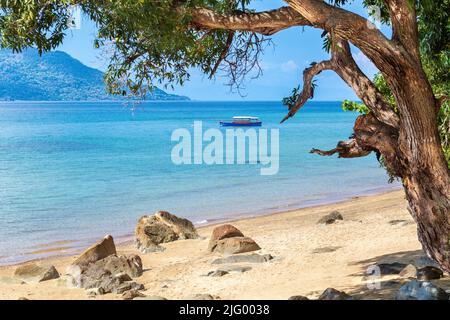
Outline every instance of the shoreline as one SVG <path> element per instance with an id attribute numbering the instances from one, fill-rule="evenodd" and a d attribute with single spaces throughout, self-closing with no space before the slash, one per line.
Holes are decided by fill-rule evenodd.
<path id="1" fill-rule="evenodd" d="M 143 293 L 147 296 L 160 296 L 171 300 L 184 299 L 193 294 L 210 294 L 225 300 L 243 299 L 247 300 L 286 299 L 294 295 L 303 295 L 315 300 L 326 288 L 332 287 L 344 291 L 358 299 L 391 299 L 404 281 L 396 276 L 381 276 L 381 290 L 367 290 L 367 268 L 375 264 L 398 262 L 405 264 L 414 263 L 418 265 L 425 255 L 417 238 L 416 225 L 407 210 L 403 190 L 399 190 L 371 196 L 364 196 L 329 205 L 323 205 L 250 218 L 232 220 L 232 224 L 257 243 L 263 249 L 253 252 L 261 255 L 270 254 L 274 259 L 264 263 L 247 263 L 228 265 L 250 268 L 245 272 L 233 272 L 221 277 L 208 277 L 204 275 L 222 266 L 213 263 L 221 254 L 208 252 L 207 248 L 211 233 L 217 223 L 197 228 L 200 238 L 189 240 L 180 240 L 163 244 L 164 251 L 141 254 L 130 241 L 116 245 L 118 255 L 138 254 L 142 259 L 144 274 L 135 280 L 144 285 Z M 90 297 L 84 289 L 68 288 L 57 279 L 34 284 L 15 284 L 7 281 L 13 277 L 17 265 L 0 267 L 0 299 L 17 299 L 21 297 L 49 300 L 58 299 L 123 299 L 119 293 Z M 77 256 L 71 255 L 63 257 L 52 257 L 40 260 L 43 265 L 53 265 L 62 276 Z M 330 225 L 318 224 L 319 219 L 337 209 L 345 218 Z"/>
<path id="2" fill-rule="evenodd" d="M 212 219 L 203 223 L 192 221 L 197 229 L 212 227 L 225 223 L 232 223 L 238 221 L 255 219 L 307 209 L 319 208 L 342 203 L 356 199 L 398 192 L 402 188 L 388 187 L 381 187 L 361 193 L 350 193 L 346 195 L 329 199 L 308 200 L 294 204 L 287 204 L 281 207 L 280 206 L 269 209 L 263 209 L 252 212 L 235 214 L 228 214 L 221 217 Z M 19 266 L 30 262 L 45 261 L 55 258 L 73 257 L 80 253 L 96 241 L 106 235 L 92 235 L 85 239 L 77 240 L 72 240 L 66 239 L 46 242 L 38 245 L 32 245 L 28 248 L 33 251 L 23 253 L 16 257 L 22 257 L 29 256 L 31 259 L 17 259 L 17 261 L 9 263 L 0 263 L 0 270 L 5 267 Z M 132 243 L 134 234 L 133 229 L 130 233 L 112 234 L 118 247 L 128 245 Z M 53 247 L 55 243 L 64 245 L 60 247 Z M 11 256 L 1 256 L 0 258 L 11 258 Z M 71 247 L 70 244 L 80 243 Z M 66 250 L 70 252 L 63 252 Z"/>

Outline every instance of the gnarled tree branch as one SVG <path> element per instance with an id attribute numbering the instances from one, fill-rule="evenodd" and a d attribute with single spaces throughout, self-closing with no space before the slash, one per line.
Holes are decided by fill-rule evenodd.
<path id="1" fill-rule="evenodd" d="M 398 73 L 397 67 L 397 62 L 402 61 L 404 65 L 407 62 L 414 66 L 416 62 L 411 62 L 411 57 L 403 47 L 395 42 L 390 40 L 368 20 L 350 11 L 334 6 L 328 4 L 324 1 L 312 0 L 285 0 L 290 6 L 311 23 L 314 27 L 322 29 L 334 34 L 340 38 L 351 42 L 357 47 L 376 65 L 378 69 L 386 74 L 390 74 L 394 75 Z"/>
<path id="2" fill-rule="evenodd" d="M 378 120 L 395 128 L 399 128 L 399 118 L 373 83 L 360 69 L 352 56 L 348 42 L 335 38 L 332 45 L 332 60 L 335 65 L 335 71 L 355 92 L 358 96 L 375 116 Z"/>
<path id="3" fill-rule="evenodd" d="M 283 30 L 290 27 L 299 26 L 306 26 L 311 25 L 308 20 L 307 20 L 300 15 L 293 9 L 289 7 L 282 7 L 278 9 L 254 13 L 248 12 L 239 12 L 232 14 L 221 14 L 206 8 L 194 8 L 191 12 L 191 24 L 196 27 L 202 29 L 224 29 L 238 31 L 247 31 L 259 33 L 265 35 L 272 35 L 279 31 Z"/>
<path id="4" fill-rule="evenodd" d="M 337 153 L 340 158 L 349 158 L 362 157 L 366 156 L 372 152 L 383 155 L 385 164 L 391 175 L 400 176 L 402 171 L 402 165 L 398 155 L 397 140 L 398 142 L 398 131 L 390 126 L 382 123 L 375 118 L 373 114 L 369 113 L 370 114 L 358 116 L 353 129 L 355 131 L 348 141 L 340 141 L 335 149 L 327 151 L 316 149 L 312 149 L 310 152 L 324 156 L 329 156 Z"/>
<path id="5" fill-rule="evenodd" d="M 312 97 L 313 89 L 312 82 L 312 78 L 324 70 L 333 70 L 353 89 L 361 100 L 367 105 L 370 110 L 379 121 L 395 128 L 399 127 L 399 119 L 398 117 L 372 82 L 361 70 L 356 63 L 352 56 L 348 42 L 340 39 L 334 36 L 332 39 L 331 52 L 332 56 L 331 60 L 321 62 L 309 68 L 305 69 L 303 77 L 303 89 L 301 94 L 293 106 L 289 106 L 289 113 L 285 116 L 281 122 L 283 122 L 295 115 L 298 110 L 306 103 L 308 99 Z"/>
<path id="6" fill-rule="evenodd" d="M 297 100 L 293 105 L 289 106 L 289 111 L 287 115 L 282 119 L 281 123 L 285 122 L 288 119 L 294 116 L 297 112 L 308 100 L 308 99 L 312 98 L 314 89 L 312 81 L 314 77 L 320 73 L 325 70 L 331 70 L 335 67 L 331 60 L 325 60 L 327 61 L 322 61 L 313 65 L 309 68 L 305 69 L 303 73 L 303 88 L 301 93 Z"/>
<path id="7" fill-rule="evenodd" d="M 353 138 L 347 141 L 339 141 L 336 148 L 329 150 L 312 149 L 309 153 L 317 154 L 321 156 L 331 156 L 337 153 L 339 158 L 349 158 L 364 157 L 370 154 L 373 150 L 368 150 L 363 147 L 359 145 L 355 138 Z"/>

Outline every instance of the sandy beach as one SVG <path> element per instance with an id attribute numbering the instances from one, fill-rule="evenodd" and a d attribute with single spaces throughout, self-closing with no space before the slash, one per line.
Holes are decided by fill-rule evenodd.
<path id="1" fill-rule="evenodd" d="M 213 226 L 199 228 L 200 240 L 182 240 L 164 244 L 165 251 L 145 254 L 139 253 L 132 243 L 118 245 L 118 254 L 140 254 L 145 271 L 137 280 L 145 286 L 144 294 L 148 296 L 160 296 L 170 299 L 182 299 L 197 294 L 209 294 L 225 299 L 286 299 L 294 295 L 302 295 L 316 299 L 326 288 L 331 287 L 344 291 L 359 299 L 391 299 L 403 280 L 393 281 L 399 276 L 383 276 L 380 280 L 381 288 L 368 290 L 366 272 L 368 267 L 377 263 L 392 262 L 412 263 L 420 260 L 424 255 L 417 239 L 415 223 L 407 211 L 403 191 L 395 191 L 373 196 L 357 197 L 345 202 L 309 208 L 231 222 L 246 235 L 254 239 L 261 247 L 260 254 L 271 254 L 275 259 L 264 263 L 240 263 L 239 266 L 250 266 L 252 270 L 242 273 L 231 273 L 221 277 L 206 277 L 208 272 L 218 268 L 210 263 L 221 255 L 209 253 L 207 247 Z M 30 299 L 121 299 L 120 295 L 108 294 L 89 298 L 84 289 L 65 287 L 63 281 L 57 279 L 34 284 L 10 284 L 16 266 L 0 267 L 0 299 L 16 299 L 23 297 Z M 65 257 L 51 258 L 38 262 L 42 264 L 52 264 L 62 274 L 76 257 Z M 338 210 L 345 219 L 329 225 L 317 224 L 318 219 L 334 210 Z M 447 282 L 441 278 L 440 287 Z"/>

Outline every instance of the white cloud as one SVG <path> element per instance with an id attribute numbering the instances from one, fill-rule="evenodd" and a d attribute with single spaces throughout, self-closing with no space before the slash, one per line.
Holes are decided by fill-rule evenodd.
<path id="1" fill-rule="evenodd" d="M 293 72 L 297 70 L 298 69 L 298 65 L 292 60 L 289 60 L 288 62 L 282 63 L 280 67 L 283 72 Z"/>

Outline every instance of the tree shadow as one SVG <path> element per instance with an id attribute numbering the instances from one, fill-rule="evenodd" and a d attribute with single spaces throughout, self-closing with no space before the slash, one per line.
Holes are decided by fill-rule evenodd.
<path id="1" fill-rule="evenodd" d="M 401 286 L 411 280 L 395 275 L 387 275 L 381 276 L 371 272 L 372 268 L 378 264 L 385 263 L 392 263 L 397 262 L 407 264 L 405 265 L 411 264 L 419 268 L 428 265 L 436 265 L 433 261 L 427 257 L 425 253 L 421 250 L 415 250 L 411 251 L 405 251 L 378 256 L 368 259 L 350 263 L 350 265 L 358 265 L 361 267 L 361 271 L 351 276 L 361 276 L 363 283 L 346 289 L 346 292 L 354 297 L 354 298 L 362 300 L 390 300 L 395 299 L 395 296 Z M 447 276 L 441 279 L 430 281 L 445 290 L 450 289 L 450 277 Z"/>

